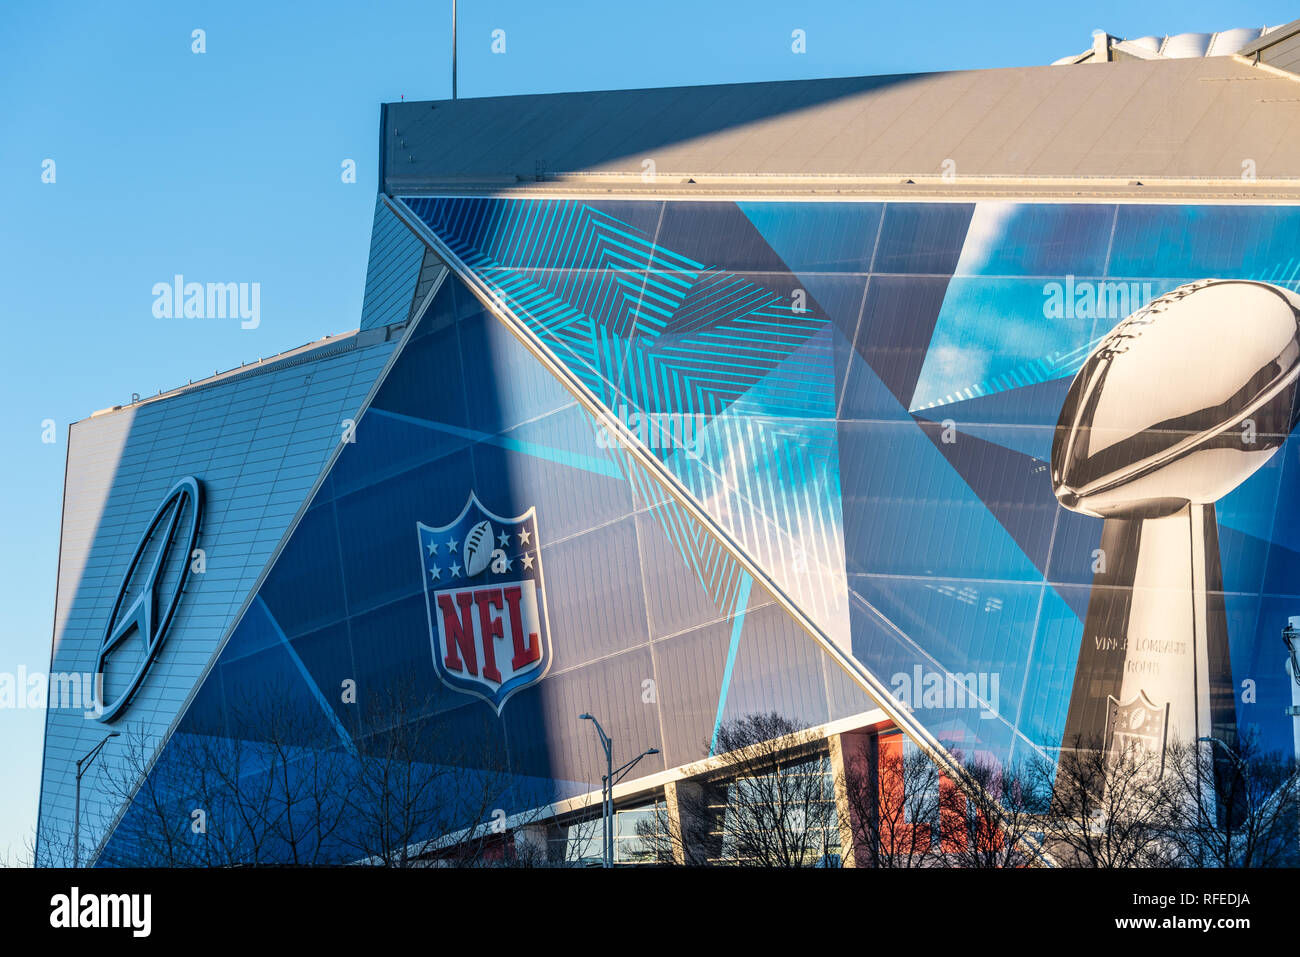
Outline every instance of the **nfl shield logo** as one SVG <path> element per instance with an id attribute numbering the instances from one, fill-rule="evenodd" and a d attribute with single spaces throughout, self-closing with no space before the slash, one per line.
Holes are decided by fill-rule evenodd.
<path id="1" fill-rule="evenodd" d="M 1122 705 L 1114 696 L 1108 696 L 1105 739 L 1107 752 L 1115 753 L 1129 747 L 1139 747 L 1159 758 L 1161 774 L 1163 770 L 1168 722 L 1169 704 L 1156 705 L 1141 691 L 1132 699 Z"/>
<path id="2" fill-rule="evenodd" d="M 434 665 L 442 681 L 453 690 L 483 698 L 500 713 L 511 695 L 542 678 L 551 661 L 548 621 L 535 508 L 511 519 L 486 511 L 473 492 L 457 519 L 444 526 L 417 525 Z"/>

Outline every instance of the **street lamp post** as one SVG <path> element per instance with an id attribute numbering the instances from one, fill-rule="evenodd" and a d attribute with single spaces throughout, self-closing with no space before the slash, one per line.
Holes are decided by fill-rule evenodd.
<path id="1" fill-rule="evenodd" d="M 612 799 L 612 788 L 611 783 L 613 775 L 612 756 L 612 740 L 604 731 L 597 719 L 589 713 L 582 713 L 578 718 L 591 721 L 597 731 L 606 759 L 606 774 L 602 776 L 602 797 L 601 808 L 602 830 L 602 867 L 610 867 L 612 863 L 610 851 L 610 837 L 611 821 L 610 806 Z"/>
<path id="2" fill-rule="evenodd" d="M 1288 683 L 1291 689 L 1292 704 L 1284 708 L 1284 713 L 1293 718 L 1294 755 L 1300 761 L 1300 616 L 1291 616 L 1282 632 L 1282 639 L 1287 650 L 1287 657 L 1284 664 L 1284 670 L 1292 680 Z"/>
<path id="3" fill-rule="evenodd" d="M 119 732 L 111 732 L 83 757 L 77 760 L 75 776 L 74 817 L 74 868 L 79 867 L 80 857 L 80 842 L 79 833 L 80 811 L 80 795 L 81 779 L 85 771 L 88 770 L 94 759 L 111 738 L 119 736 Z"/>
<path id="4" fill-rule="evenodd" d="M 606 759 L 606 773 L 602 777 L 602 823 L 603 843 L 602 866 L 608 868 L 613 866 L 613 832 L 614 828 L 613 805 L 613 787 L 619 781 L 644 757 L 661 753 L 655 748 L 650 748 L 617 769 L 613 768 L 612 741 L 595 717 L 589 713 L 579 714 L 580 720 L 590 720 L 596 728 Z"/>

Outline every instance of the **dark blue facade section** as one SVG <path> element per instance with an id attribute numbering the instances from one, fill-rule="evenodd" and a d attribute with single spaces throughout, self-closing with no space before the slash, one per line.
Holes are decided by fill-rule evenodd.
<path id="1" fill-rule="evenodd" d="M 1216 491 L 1203 586 L 1171 598 L 1172 623 L 1196 602 L 1210 635 L 1177 634 L 1155 651 L 1142 621 L 1110 607 L 1108 595 L 1142 599 L 1139 578 L 1117 584 L 1130 529 L 1071 501 L 1052 462 L 1068 420 L 1072 385 L 1083 370 L 1126 354 L 1138 319 L 1173 309 L 1232 342 L 1234 323 L 1272 321 L 1231 305 L 1258 293 L 1282 310 L 1296 299 L 1300 213 L 1291 208 L 1023 203 L 646 202 L 410 196 L 399 201 L 452 255 L 456 270 L 417 325 L 206 679 L 168 750 L 179 756 L 195 740 L 263 748 L 274 739 L 275 722 L 243 720 L 245 702 L 279 702 L 305 720 L 296 741 L 303 773 L 322 751 L 361 767 L 412 726 L 419 744 L 407 764 L 437 775 L 452 769 L 495 783 L 489 799 L 508 813 L 595 790 L 601 773 L 595 737 L 577 715 L 597 714 L 626 758 L 654 745 L 638 774 L 678 767 L 710 754 L 720 721 L 755 711 L 776 711 L 809 727 L 874 709 L 824 649 L 851 656 L 899 699 L 898 716 L 956 750 L 1005 762 L 1030 754 L 1052 759 L 1086 715 L 1129 713 L 1142 698 L 1168 708 L 1165 726 L 1140 722 L 1148 747 L 1204 724 L 1218 734 L 1256 735 L 1267 750 L 1292 751 L 1291 691 L 1277 634 L 1300 608 L 1300 501 L 1295 436 L 1270 434 L 1234 488 Z M 1211 405 L 1240 391 L 1211 348 L 1188 356 Z M 1176 678 L 1194 639 L 1209 642 L 1212 695 Z M 149 803 L 136 800 L 105 859 L 125 863 Z M 483 811 L 451 803 L 426 831 L 483 825 Z M 971 700 L 923 694 L 933 681 L 967 683 Z M 1133 639 L 1133 669 L 1106 650 L 1114 634 Z M 1172 413 L 1140 434 L 1196 430 Z M 1159 365 L 1184 345 L 1175 338 L 1141 360 Z M 401 721 L 379 707 L 402 692 L 409 699 Z M 347 842 L 332 834 L 327 855 L 343 860 Z M 817 640 L 793 622 L 792 605 L 813 625 Z M 579 397 L 546 369 L 560 362 Z M 1129 401 L 1137 417 L 1159 401 Z"/>
<path id="2" fill-rule="evenodd" d="M 303 778 L 318 773 L 322 750 L 354 774 L 392 741 L 394 713 L 419 734 L 420 747 L 410 756 L 430 778 L 476 774 L 497 789 L 490 806 L 512 813 L 598 789 L 601 763 L 596 739 L 578 713 L 596 713 L 622 753 L 654 746 L 662 752 L 637 768 L 647 774 L 707 757 L 719 722 L 762 706 L 812 725 L 870 710 L 873 704 L 762 589 L 717 548 L 706 572 L 681 543 L 709 537 L 621 448 L 602 447 L 595 422 L 461 283 L 449 278 L 404 345 L 401 353 L 214 664 L 147 785 L 178 809 L 186 803 L 181 765 L 198 744 L 240 751 L 250 770 L 225 795 L 252 788 L 283 735 L 304 755 L 292 764 Z M 482 695 L 439 678 L 452 642 L 437 601 L 468 573 L 468 535 L 428 536 L 429 528 L 451 527 L 471 496 L 494 516 L 533 516 L 528 544 L 501 548 L 501 560 L 544 566 L 544 620 L 550 647 L 544 677 L 526 682 L 498 710 Z M 154 822 L 150 801 L 137 797 L 104 853 L 103 864 L 129 864 Z M 327 859 L 354 859 L 357 843 L 341 829 L 312 850 Z M 446 814 L 428 823 L 447 830 L 486 823 L 449 798 Z M 511 646 L 507 611 L 489 606 L 488 619 L 507 623 L 495 642 L 500 663 Z M 279 845 L 259 851 L 281 860 L 287 849 Z M 493 519 L 496 541 L 510 529 Z M 517 582 L 513 569 L 497 577 Z"/>

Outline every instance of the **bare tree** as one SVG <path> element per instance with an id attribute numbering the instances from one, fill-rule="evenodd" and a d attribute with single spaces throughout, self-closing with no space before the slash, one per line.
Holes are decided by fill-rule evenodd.
<path id="1" fill-rule="evenodd" d="M 943 781 L 940 788 L 939 811 L 942 862 L 949 866 L 969 868 L 1009 868 L 1035 866 L 1041 863 L 1038 836 L 1041 826 L 1041 815 L 1048 803 L 1041 766 L 1029 761 L 1002 764 L 986 759 L 967 759 L 961 762 L 959 779 Z M 960 751 L 954 754 L 961 761 Z"/>
<path id="2" fill-rule="evenodd" d="M 716 814 L 705 795 L 707 791 L 706 785 L 699 782 L 685 780 L 668 784 L 665 789 L 665 800 L 655 805 L 646 819 L 637 823 L 637 835 L 651 862 L 661 865 L 703 866 L 710 863 L 709 848 L 717 843 L 714 828 Z"/>
<path id="3" fill-rule="evenodd" d="M 1235 868 L 1293 866 L 1300 862 L 1300 770 L 1293 756 L 1262 751 L 1255 736 L 1241 736 L 1235 746 L 1214 739 L 1196 743 L 1178 743 L 1170 748 L 1166 774 L 1169 816 L 1168 836 L 1177 853 L 1177 862 L 1183 866 Z"/>
<path id="4" fill-rule="evenodd" d="M 398 680 L 369 695 L 362 724 L 357 727 L 358 756 L 355 774 L 349 785 L 350 839 L 353 856 L 359 863 L 395 867 L 430 866 L 508 866 L 539 867 L 576 863 L 584 842 L 573 837 L 595 834 L 600 824 L 584 808 L 563 825 L 549 808 L 549 795 L 536 791 L 523 792 L 494 742 L 492 723 L 485 717 L 476 728 L 459 721 L 456 739 L 444 733 L 433 699 L 407 680 Z"/>
<path id="5" fill-rule="evenodd" d="M 673 861 L 696 865 L 718 862 L 746 866 L 779 867 L 837 866 L 838 862 L 838 837 L 834 783 L 822 740 L 796 722 L 774 713 L 756 713 L 726 722 L 718 729 L 715 757 L 688 768 L 689 780 L 676 785 L 676 820 L 665 805 L 638 828 L 638 835 L 656 860 L 665 863 Z"/>
<path id="6" fill-rule="evenodd" d="M 587 794 L 561 816 L 545 807 L 515 815 L 512 819 L 513 842 L 511 864 L 520 867 L 573 867 L 589 864 L 600 850 L 600 836 L 603 832 L 600 806 L 595 796 Z"/>
<path id="7" fill-rule="evenodd" d="M 1074 748 L 1062 749 L 1051 787 L 1051 796 L 1042 822 L 1046 848 L 1056 862 L 1063 866 L 1091 868 L 1123 868 L 1167 866 L 1173 863 L 1169 832 L 1169 790 L 1162 778 L 1161 754 L 1132 741 L 1113 749 L 1105 748 L 1099 740 L 1076 740 Z"/>
<path id="8" fill-rule="evenodd" d="M 408 680 L 397 680 L 365 696 L 365 710 L 339 717 L 283 687 L 247 688 L 202 724 L 192 720 L 168 738 L 164 747 L 143 727 L 124 727 L 113 764 L 103 769 L 101 787 L 108 799 L 95 805 L 102 820 L 83 826 L 83 861 L 94 855 L 84 842 L 87 835 L 113 836 L 103 853 L 108 864 L 149 867 L 365 864 L 387 866 L 552 865 L 582 852 L 582 834 L 596 834 L 600 820 L 581 808 L 562 825 L 554 816 L 545 792 L 526 793 L 508 767 L 487 716 L 477 729 L 458 718 L 455 735 L 449 735 L 432 699 Z M 71 864 L 71 834 L 49 827 L 41 842 L 42 863 Z"/>
<path id="9" fill-rule="evenodd" d="M 919 868 L 941 864 L 941 844 L 939 836 L 941 776 L 934 762 L 922 750 L 908 751 L 898 746 L 880 747 L 880 739 L 864 737 L 862 749 L 844 753 L 844 774 L 837 784 L 850 817 L 849 828 L 854 844 L 854 862 L 859 866 L 886 868 Z"/>
<path id="10" fill-rule="evenodd" d="M 346 802 L 352 759 L 336 725 L 318 711 L 305 711 L 283 689 L 269 688 L 261 693 L 244 695 L 229 703 L 217 724 L 190 726 L 175 732 L 155 755 L 156 741 L 141 728 L 128 729 L 105 791 L 124 812 L 113 828 L 112 863 L 136 866 L 253 866 L 267 864 L 316 865 L 338 863 L 345 849 L 339 837 L 348 819 Z"/>
<path id="11" fill-rule="evenodd" d="M 348 806 L 354 822 L 349 835 L 353 856 L 366 863 L 388 866 L 411 866 L 439 853 L 451 853 L 450 833 L 461 828 L 476 831 L 483 819 L 478 814 L 467 820 L 458 819 L 458 808 L 450 805 L 461 800 L 454 780 L 465 770 L 456 766 L 460 755 L 435 753 L 430 738 L 436 716 L 431 698 L 419 695 L 409 682 L 397 682 L 368 697 L 363 723 L 356 728 L 359 751 L 355 773 L 349 787 Z"/>
<path id="12" fill-rule="evenodd" d="M 230 795 L 252 794 L 257 808 L 265 809 L 264 823 L 278 862 L 300 865 L 339 863 L 341 851 L 340 833 L 348 817 L 348 797 L 352 767 L 347 741 L 341 739 L 337 726 L 318 711 L 295 708 L 290 697 L 272 697 L 257 707 L 237 712 L 231 739 L 209 737 L 206 741 L 224 748 L 228 741 L 243 756 L 236 761 L 210 763 L 217 771 L 238 767 L 245 772 L 243 781 L 229 773 L 217 780 Z"/>
<path id="13" fill-rule="evenodd" d="M 69 868 L 74 866 L 73 835 L 71 828 L 57 828 L 44 821 L 40 826 L 35 826 L 25 840 L 23 848 L 12 866 Z"/>
<path id="14" fill-rule="evenodd" d="M 177 753 L 191 750 L 193 741 L 181 737 L 154 763 L 156 740 L 141 724 L 127 727 L 122 731 L 114 765 L 105 776 L 104 791 L 111 805 L 129 807 L 117 828 L 119 852 L 112 862 L 133 866 L 194 866 L 210 863 L 209 846 L 190 842 L 192 810 L 186 808 L 181 796 L 194 796 L 194 784 L 203 773 L 193 755 Z M 112 831 L 112 820 L 101 831 L 107 837 Z"/>

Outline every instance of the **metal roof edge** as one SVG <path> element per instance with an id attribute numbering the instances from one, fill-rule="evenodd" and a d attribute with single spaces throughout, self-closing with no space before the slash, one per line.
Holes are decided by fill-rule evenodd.
<path id="1" fill-rule="evenodd" d="M 369 347 L 399 336 L 407 323 L 401 322 L 366 330 L 355 330 L 322 338 L 268 357 L 261 357 L 255 362 L 250 362 L 171 389 L 161 390 L 155 395 L 145 396 L 133 401 L 95 411 L 86 419 L 76 420 L 73 424 L 172 398 L 180 395 L 221 386 L 271 372 L 325 359 L 356 349 Z"/>
<path id="2" fill-rule="evenodd" d="M 1249 57 L 1267 48 L 1300 32 L 1300 18 L 1279 26 L 1267 32 L 1257 39 L 1236 51 L 1235 55 L 1241 57 Z"/>
<path id="3" fill-rule="evenodd" d="M 738 176 L 695 174 L 660 174 L 655 184 L 643 184 L 634 175 L 625 180 L 618 173 L 572 174 L 510 184 L 429 179 L 409 182 L 390 192 L 394 199 L 437 196 L 532 197 L 588 199 L 630 198 L 711 201 L 870 201 L 874 200 L 952 202 L 1011 200 L 1023 202 L 1125 202 L 1300 203 L 1300 178 L 1260 178 L 1253 181 L 1230 178 L 1173 179 L 1140 175 L 1117 177 L 1033 177 L 989 174 L 964 176 L 951 181 L 929 172 L 872 177 L 743 178 Z"/>

